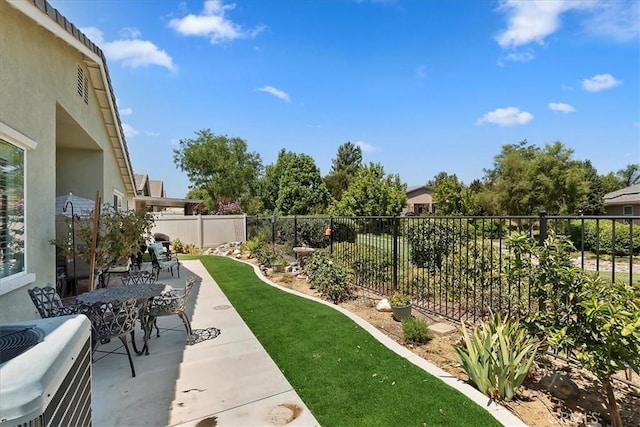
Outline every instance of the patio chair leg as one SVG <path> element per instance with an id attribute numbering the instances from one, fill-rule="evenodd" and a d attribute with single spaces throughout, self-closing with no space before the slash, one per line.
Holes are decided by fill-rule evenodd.
<path id="1" fill-rule="evenodd" d="M 177 267 L 177 276 L 178 278 L 180 277 L 179 273 L 180 275 L 179 270 L 179 265 L 180 265 L 178 262 L 176 269 Z"/>
<path id="2" fill-rule="evenodd" d="M 154 318 L 154 325 L 156 329 L 158 339 L 160 337 L 160 333 L 159 328 L 157 324 L 157 318 Z"/>
<path id="3" fill-rule="evenodd" d="M 181 319 L 185 327 L 186 332 L 187 336 L 187 341 L 188 339 L 189 344 L 192 344 L 192 331 L 191 327 L 190 322 L 186 313 L 182 312 L 183 313 L 178 313 L 178 315 Z"/>
<path id="4" fill-rule="evenodd" d="M 132 375 L 132 377 L 136 377 L 134 365 L 132 359 L 127 340 L 126 334 L 124 335 L 120 335 L 119 337 L 125 348 L 129 361 L 131 369 Z"/>

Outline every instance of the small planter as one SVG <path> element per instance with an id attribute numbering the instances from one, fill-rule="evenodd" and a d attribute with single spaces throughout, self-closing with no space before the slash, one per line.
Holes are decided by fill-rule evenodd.
<path id="1" fill-rule="evenodd" d="M 411 317 L 411 312 L 412 307 L 411 304 L 407 304 L 406 306 L 396 307 L 393 306 L 391 307 L 394 319 L 398 321 L 400 321 L 405 318 Z"/>

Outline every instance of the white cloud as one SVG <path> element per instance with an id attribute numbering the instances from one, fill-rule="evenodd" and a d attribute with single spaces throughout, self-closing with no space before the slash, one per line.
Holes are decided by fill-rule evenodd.
<path id="1" fill-rule="evenodd" d="M 263 87 L 258 89 L 258 91 L 268 93 L 286 102 L 290 102 L 291 100 L 288 94 L 285 92 L 281 90 L 271 86 L 265 86 Z"/>
<path id="2" fill-rule="evenodd" d="M 363 141 L 359 141 L 354 144 L 354 145 L 360 147 L 363 153 L 371 153 L 379 150 L 374 146 L 370 144 Z"/>
<path id="3" fill-rule="evenodd" d="M 120 115 L 123 116 L 128 116 L 133 114 L 133 112 L 132 108 L 128 107 L 126 108 L 119 108 L 118 110 Z"/>
<path id="4" fill-rule="evenodd" d="M 145 135 L 155 137 L 159 136 L 160 134 L 159 132 L 149 131 L 145 131 Z"/>
<path id="5" fill-rule="evenodd" d="M 535 42 L 543 45 L 546 37 L 561 29 L 563 14 L 573 11 L 583 12 L 578 17 L 580 23 L 589 33 L 617 40 L 624 41 L 636 38 L 640 35 L 640 3 L 636 0 L 537 0 L 501 0 L 497 11 L 507 16 L 507 27 L 496 36 L 496 40 L 502 48 L 513 48 Z"/>
<path id="6" fill-rule="evenodd" d="M 530 61 L 534 59 L 535 57 L 533 51 L 529 49 L 529 50 L 521 52 L 514 52 L 510 53 L 504 57 L 504 61 L 516 62 L 520 62 L 525 63 Z"/>
<path id="7" fill-rule="evenodd" d="M 126 123 L 122 123 L 122 127 L 125 137 L 129 138 L 134 137 L 140 133 L 139 130 L 138 130 L 134 128 L 130 125 Z"/>
<path id="8" fill-rule="evenodd" d="M 640 122 L 634 122 L 633 125 L 634 127 L 639 128 L 640 128 Z"/>
<path id="9" fill-rule="evenodd" d="M 590 33 L 614 39 L 620 41 L 626 41 L 638 38 L 640 35 L 640 3 L 636 0 L 618 0 L 620 1 L 600 0 L 592 15 L 585 21 L 584 26 Z"/>
<path id="10" fill-rule="evenodd" d="M 598 74 L 593 76 L 582 81 L 582 88 L 587 91 L 592 92 L 599 92 L 605 90 L 610 89 L 621 84 L 622 82 L 617 80 L 610 74 Z"/>
<path id="11" fill-rule="evenodd" d="M 523 125 L 531 121 L 534 117 L 531 113 L 524 111 L 520 111 L 520 109 L 516 107 L 507 107 L 505 108 L 499 108 L 493 111 L 484 114 L 481 118 L 477 119 L 476 124 L 478 125 L 482 125 L 486 123 L 491 123 L 503 126 L 508 126 Z"/>
<path id="12" fill-rule="evenodd" d="M 194 36 L 207 37 L 212 44 L 216 44 L 243 38 L 252 38 L 256 36 L 265 29 L 263 25 L 250 30 L 245 30 L 239 25 L 233 22 L 225 17 L 226 12 L 235 9 L 235 4 L 225 5 L 222 0 L 206 0 L 202 13 L 197 15 L 189 14 L 182 18 L 169 21 L 168 26 L 176 31 L 180 34 L 187 36 Z"/>
<path id="13" fill-rule="evenodd" d="M 569 113 L 574 112 L 576 111 L 574 107 L 568 104 L 564 103 L 553 103 L 553 102 L 548 104 L 548 108 L 554 111 L 557 111 L 565 113 Z"/>
<path id="14" fill-rule="evenodd" d="M 151 65 L 155 65 L 164 67 L 171 71 L 176 71 L 177 69 L 172 59 L 165 51 L 160 49 L 151 41 L 139 39 L 140 33 L 136 28 L 127 28 L 123 30 L 122 34 L 125 38 L 112 41 L 105 41 L 103 35 L 102 31 L 94 27 L 87 27 L 79 29 L 102 49 L 108 60 L 120 63 L 126 67 L 137 68 Z"/>

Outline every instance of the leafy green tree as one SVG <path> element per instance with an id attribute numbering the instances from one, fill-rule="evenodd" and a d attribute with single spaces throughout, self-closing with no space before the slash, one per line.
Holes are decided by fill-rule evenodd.
<path id="1" fill-rule="evenodd" d="M 313 159 L 305 154 L 299 154 L 282 149 L 279 154 L 278 159 L 275 165 L 269 165 L 260 186 L 264 207 L 273 211 L 280 215 L 304 215 L 324 212 L 330 201 L 331 197 L 327 188 Z"/>
<path id="2" fill-rule="evenodd" d="M 217 135 L 206 129 L 196 132 L 197 137 L 193 139 L 180 139 L 179 148 L 174 150 L 174 162 L 179 169 L 187 172 L 192 188 L 204 189 L 213 201 L 223 198 L 234 200 L 247 200 L 256 194 L 258 179 L 262 171 L 262 163 L 259 154 L 247 151 L 247 144 L 245 140 L 236 137 L 230 138 L 224 135 Z"/>
<path id="3" fill-rule="evenodd" d="M 640 183 L 640 162 L 635 164 L 628 164 L 625 168 L 618 170 L 616 174 L 622 183 L 624 188 L 635 184 Z"/>
<path id="4" fill-rule="evenodd" d="M 402 183 L 398 174 L 392 175 L 385 175 L 383 166 L 378 163 L 370 163 L 369 165 L 359 168 L 353 181 L 349 187 L 343 194 L 342 199 L 333 203 L 329 208 L 329 213 L 333 215 L 346 216 L 358 216 L 399 215 L 406 203 L 406 184 Z"/>
<path id="5" fill-rule="evenodd" d="M 604 195 L 611 192 L 619 190 L 625 187 L 625 185 L 619 177 L 613 172 L 609 172 L 609 173 L 605 175 L 601 175 L 600 178 L 603 188 Z"/>
<path id="6" fill-rule="evenodd" d="M 456 214 L 463 214 L 463 204 L 462 195 L 464 184 L 459 180 L 455 174 L 450 175 L 445 172 L 440 172 L 431 180 L 426 184 L 433 189 L 433 200 L 436 205 L 437 213 L 445 215 Z"/>
<path id="7" fill-rule="evenodd" d="M 344 191 L 348 188 L 362 162 L 362 151 L 360 147 L 349 142 L 338 147 L 337 156 L 332 161 L 332 168 L 330 172 L 324 179 L 326 185 L 334 199 L 340 200 Z"/>
<path id="8" fill-rule="evenodd" d="M 582 163 L 584 169 L 585 179 L 589 181 L 590 189 L 580 208 L 581 213 L 585 215 L 599 215 L 604 213 L 604 206 L 603 197 L 605 193 L 603 187 L 602 180 L 593 166 L 590 160 L 587 160 Z"/>
<path id="9" fill-rule="evenodd" d="M 189 199 L 199 199 L 203 200 L 203 204 L 207 209 L 208 212 L 215 212 L 215 204 L 211 197 L 205 188 L 193 188 L 188 191 L 186 197 Z"/>
<path id="10" fill-rule="evenodd" d="M 572 159 L 573 151 L 564 147 L 560 142 L 548 144 L 542 149 L 523 141 L 518 144 L 503 145 L 501 152 L 495 158 L 493 169 L 485 170 L 487 184 L 480 199 L 483 208 L 491 214 L 528 215 L 544 210 L 551 214 L 559 214 L 576 213 L 584 203 L 590 190 L 590 183 L 585 176 L 585 171 L 581 163 Z"/>

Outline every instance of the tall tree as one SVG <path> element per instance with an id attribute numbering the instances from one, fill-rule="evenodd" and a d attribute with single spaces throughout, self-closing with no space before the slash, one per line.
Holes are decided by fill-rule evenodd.
<path id="1" fill-rule="evenodd" d="M 338 147 L 337 155 L 332 161 L 332 168 L 330 172 L 324 179 L 326 185 L 334 199 L 340 200 L 344 191 L 348 188 L 362 162 L 362 151 L 360 147 L 349 142 L 347 142 Z"/>
<path id="2" fill-rule="evenodd" d="M 580 208 L 581 213 L 587 215 L 599 215 L 604 213 L 604 207 L 603 196 L 605 194 L 601 177 L 598 175 L 597 171 L 593 166 L 590 160 L 587 160 L 582 163 L 585 175 L 585 179 L 589 182 L 590 190 Z"/>
<path id="3" fill-rule="evenodd" d="M 283 149 L 279 153 L 276 164 L 267 166 L 265 176 L 260 185 L 265 208 L 280 215 L 305 215 L 325 212 L 330 200 L 330 195 L 323 181 L 318 167 L 310 156 L 287 151 Z"/>
<path id="4" fill-rule="evenodd" d="M 630 186 L 635 184 L 640 183 L 640 163 L 630 164 L 625 167 L 625 168 L 618 170 L 616 174 L 621 181 L 624 187 Z"/>
<path id="5" fill-rule="evenodd" d="M 406 184 L 402 183 L 398 174 L 392 175 L 385 175 L 383 166 L 378 163 L 372 163 L 359 168 L 353 181 L 349 187 L 343 194 L 342 199 L 333 203 L 329 208 L 331 215 L 354 216 L 399 215 L 406 203 Z"/>
<path id="6" fill-rule="evenodd" d="M 173 151 L 174 162 L 179 169 L 186 172 L 191 182 L 191 188 L 200 188 L 206 190 L 213 201 L 223 198 L 234 200 L 239 199 L 249 199 L 256 194 L 256 188 L 259 177 L 262 171 L 262 163 L 259 154 L 247 151 L 247 144 L 245 140 L 236 137 L 230 138 L 224 135 L 217 135 L 207 129 L 196 132 L 197 137 L 193 139 L 180 139 L 178 148 Z"/>
<path id="7" fill-rule="evenodd" d="M 443 171 L 435 175 L 433 179 L 426 184 L 433 189 L 433 199 L 436 206 L 437 213 L 445 215 L 458 214 L 464 214 L 463 209 L 462 192 L 464 187 L 463 183 L 459 181 L 456 174 L 449 174 Z"/>
<path id="8" fill-rule="evenodd" d="M 585 177 L 585 171 L 582 164 L 572 159 L 573 151 L 564 147 L 560 142 L 546 145 L 543 150 L 524 141 L 518 144 L 505 145 L 495 159 L 494 168 L 485 171 L 487 184 L 481 198 L 481 202 L 486 211 L 493 214 L 528 215 L 544 210 L 551 214 L 559 214 L 576 213 L 584 203 L 590 190 L 590 183 Z"/>
<path id="9" fill-rule="evenodd" d="M 620 178 L 613 172 L 609 172 L 608 174 L 599 176 L 602 183 L 603 189 L 604 194 L 619 190 L 626 186 Z"/>

